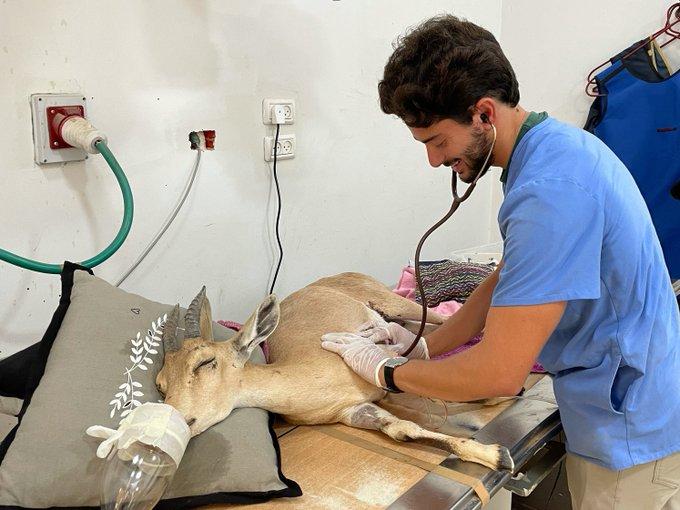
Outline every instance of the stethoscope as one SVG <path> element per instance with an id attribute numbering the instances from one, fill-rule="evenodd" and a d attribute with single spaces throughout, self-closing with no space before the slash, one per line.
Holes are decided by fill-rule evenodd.
<path id="1" fill-rule="evenodd" d="M 484 174 L 494 149 L 497 137 L 497 132 L 494 124 L 490 122 L 486 114 L 481 114 L 480 119 L 485 123 L 489 123 L 493 130 L 493 141 L 491 147 L 479 172 L 475 179 L 468 187 L 461 198 L 457 192 L 457 173 L 452 169 L 452 176 L 451 185 L 453 198 L 453 202 L 448 212 L 422 236 L 417 246 L 415 254 L 415 273 L 419 292 L 421 297 L 422 313 L 420 328 L 415 338 L 410 346 L 401 356 L 407 356 L 414 348 L 422 337 L 426 325 L 427 317 L 427 300 L 422 282 L 420 271 L 420 253 L 425 241 L 430 235 L 453 215 L 461 203 L 468 199 L 475 187 L 480 177 Z"/>

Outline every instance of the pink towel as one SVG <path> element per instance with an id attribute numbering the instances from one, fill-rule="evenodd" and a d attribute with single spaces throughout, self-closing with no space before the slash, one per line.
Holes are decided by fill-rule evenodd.
<path id="1" fill-rule="evenodd" d="M 242 327 L 243 325 L 239 323 L 232 321 L 219 320 L 217 323 L 223 326 L 238 332 Z"/>
<path id="2" fill-rule="evenodd" d="M 414 268 L 410 266 L 406 266 L 403 270 L 397 286 L 394 290 L 395 293 L 410 300 L 415 301 L 415 292 L 417 285 Z M 433 307 L 429 307 L 429 309 L 444 316 L 448 316 L 452 315 L 462 307 L 462 304 L 456 301 L 444 301 Z"/>
<path id="3" fill-rule="evenodd" d="M 394 292 L 399 295 L 408 299 L 415 301 L 415 292 L 417 285 L 414 266 L 407 266 L 402 269 L 402 273 Z M 446 301 L 440 303 L 434 307 L 429 307 L 429 309 L 445 317 L 451 316 L 461 308 L 463 305 L 455 301 Z M 481 341 L 482 336 L 481 334 L 472 338 L 466 343 L 451 351 L 449 351 L 434 357 L 433 359 L 442 359 L 466 350 Z M 544 369 L 539 363 L 535 363 L 531 372 L 545 373 Z"/>

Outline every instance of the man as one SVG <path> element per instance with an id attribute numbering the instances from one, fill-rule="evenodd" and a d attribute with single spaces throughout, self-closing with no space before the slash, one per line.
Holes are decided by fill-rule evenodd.
<path id="1" fill-rule="evenodd" d="M 415 335 L 395 324 L 354 333 L 325 336 L 322 346 L 341 355 L 349 366 L 368 381 L 379 386 L 454 401 L 518 394 L 536 358 L 554 377 L 554 387 L 567 440 L 569 484 L 575 509 L 680 509 L 680 319 L 661 249 L 645 204 L 628 170 L 601 141 L 584 131 L 519 107 L 518 84 L 513 71 L 492 33 L 449 15 L 430 19 L 399 40 L 378 87 L 383 112 L 400 116 L 416 140 L 425 145 L 430 165 L 451 167 L 464 182 L 471 183 L 492 164 L 504 168 L 501 177 L 505 198 L 499 213 L 499 226 L 504 242 L 503 265 L 481 284 L 460 311 L 418 344 L 405 364 L 386 363 L 388 357 L 375 342 L 388 341 L 397 352 L 405 352 Z M 483 330 L 483 341 L 462 353 L 436 362 L 428 358 L 453 349 Z"/>

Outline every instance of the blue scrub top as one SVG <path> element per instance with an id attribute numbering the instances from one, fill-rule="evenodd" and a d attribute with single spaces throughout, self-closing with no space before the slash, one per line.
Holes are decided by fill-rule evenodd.
<path id="1" fill-rule="evenodd" d="M 607 468 L 620 470 L 680 451 L 680 316 L 657 235 L 647 207 L 630 173 L 612 151 L 592 134 L 549 118 L 529 130 L 515 146 L 504 187 L 505 197 L 497 217 L 504 242 L 504 265 L 492 298 L 492 306 L 532 305 L 567 300 L 564 315 L 539 355 L 539 360 L 554 377 L 554 387 L 567 440 L 568 451 Z"/>

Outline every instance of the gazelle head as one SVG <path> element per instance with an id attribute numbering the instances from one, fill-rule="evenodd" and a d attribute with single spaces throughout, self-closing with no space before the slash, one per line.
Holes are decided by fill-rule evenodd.
<path id="1" fill-rule="evenodd" d="M 239 333 L 227 341 L 215 342 L 213 337 L 211 311 L 204 286 L 192 302 L 184 316 L 185 333 L 183 342 L 176 338 L 179 320 L 179 305 L 175 306 L 164 326 L 162 341 L 165 353 L 163 366 L 155 379 L 159 392 L 165 396 L 165 402 L 183 414 L 191 430 L 192 435 L 196 435 L 226 418 L 233 411 L 238 399 L 244 367 L 253 350 L 273 332 L 279 322 L 279 305 L 275 296 L 269 295 L 251 316 Z"/>

